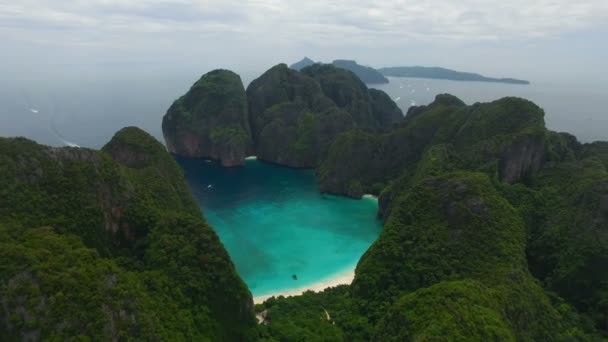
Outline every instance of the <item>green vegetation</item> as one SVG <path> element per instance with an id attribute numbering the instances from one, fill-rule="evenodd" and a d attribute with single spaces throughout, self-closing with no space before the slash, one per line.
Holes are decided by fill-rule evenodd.
<path id="1" fill-rule="evenodd" d="M 474 73 L 456 71 L 438 67 L 422 67 L 416 66 L 414 67 L 393 67 L 381 68 L 377 70 L 383 75 L 391 77 L 407 77 L 416 78 L 441 79 L 459 81 L 497 82 L 500 83 L 519 84 L 526 85 L 531 83 L 529 81 L 510 78 L 495 78 L 487 77 Z"/>
<path id="2" fill-rule="evenodd" d="M 349 132 L 338 137 L 328 152 L 328 156 L 319 168 L 320 185 L 321 191 L 359 197 L 348 192 L 348 185 L 354 180 L 361 182 L 364 193 L 373 192 L 373 184 L 390 182 L 404 175 L 413 175 L 416 171 L 416 166 L 426 151 L 432 146 L 443 144 L 450 153 L 452 162 L 458 165 L 442 164 L 442 168 L 456 167 L 483 171 L 494 177 L 510 182 L 515 182 L 538 170 L 541 165 L 545 152 L 544 111 L 527 100 L 512 98 L 505 98 L 489 103 L 466 106 L 458 99 L 450 95 L 438 95 L 435 101 L 428 106 L 411 108 L 403 124 L 387 134 L 381 135 L 359 132 Z"/>
<path id="3" fill-rule="evenodd" d="M 186 184 L 181 170 L 162 145 L 142 130 L 132 127 L 121 130 L 101 151 L 83 149 L 46 147 L 22 138 L 0 140 L 0 241 L 3 262 L 0 271 L 0 302 L 7 304 L 0 314 L 0 338 L 8 341 L 29 336 L 47 340 L 81 336 L 96 340 L 126 339 L 155 340 L 226 340 L 245 339 L 253 335 L 254 321 L 251 294 L 237 274 L 218 237 L 205 222 Z"/>
<path id="4" fill-rule="evenodd" d="M 246 156 L 252 149 L 251 131 L 249 126 L 247 102 L 243 85 L 239 76 L 231 71 L 218 69 L 210 72 L 202 76 L 190 89 L 186 94 L 174 102 L 163 118 L 163 132 L 170 152 L 189 157 L 200 157 L 218 160 L 225 166 L 233 166 L 242 165 Z"/>
<path id="5" fill-rule="evenodd" d="M 383 93 L 368 90 L 353 74 L 330 65 L 311 65 L 299 73 L 279 64 L 249 86 L 246 105 L 238 76 L 226 71 L 209 72 L 169 109 L 164 125 L 179 117 L 177 125 L 195 125 L 184 131 L 183 146 L 198 146 L 193 137 L 202 132 L 220 150 L 228 148 L 238 160 L 246 150 L 234 151 L 252 141 L 263 159 L 297 167 L 318 166 L 320 190 L 355 197 L 368 193 L 379 194 L 380 212 L 386 223 L 380 236 L 359 261 L 352 284 L 287 298 L 272 298 L 254 308 L 251 296 L 214 231 L 206 224 L 177 164 L 158 141 L 135 127 L 122 128 L 102 150 L 45 147 L 23 138 L 0 140 L 0 340 L 71 340 L 332 341 L 431 341 L 447 339 L 461 341 L 603 341 L 608 334 L 608 143 L 580 144 L 573 136 L 546 130 L 543 110 L 525 99 L 509 98 L 468 106 L 452 95 L 439 95 L 431 105 L 411 108 L 403 121 L 390 119 L 398 114 L 392 101 Z M 264 321 L 255 325 L 254 309 Z M 233 115 L 228 121 L 213 121 Z"/>
<path id="6" fill-rule="evenodd" d="M 314 168 L 318 166 L 325 156 L 329 147 L 339 134 L 357 127 L 369 131 L 388 130 L 403 119 L 402 113 L 391 99 L 380 91 L 370 90 L 351 72 L 328 65 L 315 65 L 304 68 L 301 73 L 288 68 L 283 64 L 279 64 L 266 72 L 247 87 L 247 95 L 249 103 L 249 114 L 255 146 L 255 153 L 260 159 L 292 167 Z"/>
<path id="7" fill-rule="evenodd" d="M 415 341 L 437 340 L 484 341 L 490 340 L 595 341 L 605 340 L 608 335 L 606 323 L 608 274 L 603 266 L 608 264 L 608 173 L 608 143 L 579 144 L 571 135 L 545 130 L 542 110 L 529 101 L 515 98 L 507 98 L 485 104 L 467 106 L 454 96 L 441 94 L 430 106 L 411 108 L 404 123 L 385 135 L 354 130 L 338 136 L 318 171 L 321 190 L 358 197 L 367 192 L 380 193 L 380 213 L 385 219 L 384 231 L 361 259 L 352 285 L 296 297 L 272 299 L 264 303 L 269 319 L 265 329 L 274 339 L 289 335 L 289 326 L 308 327 L 301 333 L 337 336 L 338 332 L 324 330 L 339 328 L 342 340 Z M 320 308 L 329 308 L 347 318 L 329 326 L 319 320 Z"/>
<path id="8" fill-rule="evenodd" d="M 202 76 L 185 95 L 174 102 L 163 119 L 163 131 L 169 151 L 182 156 L 219 160 L 223 166 L 242 166 L 247 155 L 257 155 L 259 159 L 291 167 L 302 168 L 316 168 L 324 158 L 330 146 L 338 135 L 356 127 L 369 132 L 387 131 L 403 120 L 402 112 L 386 94 L 377 90 L 370 90 L 354 73 L 329 65 L 325 66 L 315 65 L 305 60 L 303 64 L 312 64 L 301 72 L 288 68 L 284 63 L 274 66 L 249 85 L 245 94 L 239 75 L 227 70 L 215 70 Z"/>

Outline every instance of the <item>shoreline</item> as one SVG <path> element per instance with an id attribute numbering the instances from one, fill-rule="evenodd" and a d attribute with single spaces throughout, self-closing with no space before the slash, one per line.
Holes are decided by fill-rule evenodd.
<path id="1" fill-rule="evenodd" d="M 347 285 L 351 284 L 354 278 L 356 264 L 352 267 L 345 271 L 337 273 L 336 275 L 309 285 L 275 292 L 271 294 L 262 295 L 253 297 L 254 304 L 260 304 L 269 298 L 283 296 L 287 297 L 300 295 L 307 291 L 321 292 L 329 287 L 334 287 L 340 285 Z"/>

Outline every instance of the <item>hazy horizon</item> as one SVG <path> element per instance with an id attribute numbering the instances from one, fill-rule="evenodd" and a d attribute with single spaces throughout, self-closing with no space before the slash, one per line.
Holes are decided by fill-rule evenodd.
<path id="1" fill-rule="evenodd" d="M 187 91 L 192 83 L 208 71 L 219 68 L 230 69 L 240 74 L 245 85 L 269 68 L 279 63 L 291 64 L 306 56 L 316 61 L 329 62 L 335 59 L 352 59 L 373 67 L 400 66 L 435 66 L 476 73 L 491 77 L 510 77 L 532 81 L 532 86 L 511 87 L 498 85 L 439 82 L 432 92 L 421 97 L 408 99 L 396 88 L 385 88 L 392 98 L 403 97 L 399 105 L 405 113 L 411 101 L 426 105 L 438 91 L 449 91 L 469 102 L 491 100 L 505 96 L 522 96 L 547 109 L 547 127 L 571 132 L 584 141 L 607 140 L 608 120 L 602 105 L 608 91 L 608 48 L 604 42 L 608 32 L 608 2 L 603 0 L 584 0 L 575 3 L 563 0 L 510 1 L 506 3 L 465 0 L 456 5 L 449 0 L 375 2 L 314 0 L 303 3 L 276 0 L 234 1 L 139 0 L 135 1 L 101 0 L 57 1 L 23 0 L 9 3 L 0 1 L 0 39 L 3 49 L 0 61 L 0 136 L 25 136 L 47 144 L 65 144 L 65 139 L 84 146 L 98 147 L 109 139 L 115 131 L 126 125 L 137 125 L 148 130 L 160 139 L 160 119 L 172 102 Z"/>
<path id="2" fill-rule="evenodd" d="M 120 1 L 114 0 L 54 1 L 27 0 L 0 4 L 0 41 L 4 48 L 0 60 L 0 69 L 6 81 L 43 77 L 77 77 L 79 73 L 116 74 L 138 71 L 143 74 L 202 73 L 217 68 L 226 68 L 245 73 L 254 73 L 281 62 L 289 64 L 307 56 L 313 59 L 328 62 L 334 59 L 354 59 L 362 64 L 377 67 L 410 65 L 437 66 L 492 76 L 528 79 L 533 82 L 592 83 L 608 76 L 608 48 L 604 42 L 608 29 L 608 2 L 600 0 L 571 1 L 559 0 L 514 1 L 493 3 L 468 0 L 455 4 L 448 0 L 375 2 L 343 1 L 326 2 L 314 0 L 303 3 L 273 0 L 243 1 Z"/>

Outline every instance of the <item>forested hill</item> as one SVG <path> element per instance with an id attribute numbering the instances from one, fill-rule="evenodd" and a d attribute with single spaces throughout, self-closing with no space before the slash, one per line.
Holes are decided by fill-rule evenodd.
<path id="1" fill-rule="evenodd" d="M 378 69 L 379 72 L 385 76 L 390 77 L 405 77 L 418 78 L 439 79 L 459 81 L 497 82 L 498 83 L 519 84 L 526 85 L 531 83 L 529 81 L 510 78 L 498 78 L 486 77 L 476 73 L 464 72 L 457 71 L 439 67 L 428 67 L 415 66 L 411 67 L 387 67 Z"/>
<path id="2" fill-rule="evenodd" d="M 422 341 L 446 339 L 464 341 L 606 341 L 608 330 L 608 142 L 582 144 L 569 134 L 550 131 L 545 126 L 543 109 L 528 100 L 511 97 L 469 105 L 449 94 L 441 94 L 429 105 L 410 108 L 405 118 L 386 94 L 366 87 L 352 72 L 330 65 L 311 65 L 299 72 L 279 63 L 244 89 L 237 74 L 220 69 L 206 74 L 168 110 L 164 133 L 178 153 L 189 153 L 192 146 L 232 166 L 251 150 L 275 164 L 316 169 L 320 191 L 357 198 L 367 193 L 377 194 L 384 227 L 379 237 L 359 260 L 352 284 L 288 298 L 273 298 L 254 307 L 251 295 L 214 230 L 204 220 L 179 167 L 163 145 L 137 127 L 121 129 L 102 150 L 46 147 L 24 138 L 0 138 L 0 340 L 291 341 Z M 256 324 L 254 312 L 258 312 L 264 324 Z"/>
<path id="3" fill-rule="evenodd" d="M 206 224 L 177 164 L 158 141 L 138 128 L 130 127 L 119 131 L 101 151 L 78 148 L 56 148 L 44 146 L 23 138 L 0 138 L 0 304 L 0 341 L 71 340 L 115 341 L 120 340 L 163 341 L 189 340 L 232 341 L 246 339 L 255 327 L 252 297 L 245 284 L 239 277 L 226 251 L 213 230 Z"/>

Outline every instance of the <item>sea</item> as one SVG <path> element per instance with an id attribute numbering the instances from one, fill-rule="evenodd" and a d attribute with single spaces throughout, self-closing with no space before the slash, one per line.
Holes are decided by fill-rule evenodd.
<path id="1" fill-rule="evenodd" d="M 314 171 L 285 168 L 253 160 L 247 160 L 244 168 L 224 168 L 215 163 L 199 159 L 176 158 L 184 171 L 189 186 L 203 210 L 206 219 L 216 231 L 229 253 L 239 273 L 249 287 L 254 297 L 270 295 L 329 281 L 333 276 L 354 270 L 356 263 L 381 233 L 382 224 L 377 216 L 378 202 L 371 197 L 358 200 L 318 193 Z"/>
<path id="2" fill-rule="evenodd" d="M 207 220 L 215 230 L 228 251 L 238 271 L 256 297 L 315 284 L 352 268 L 381 232 L 382 223 L 376 218 L 377 202 L 371 199 L 356 200 L 317 193 L 316 177 L 312 170 L 296 170 L 249 160 L 243 168 L 224 169 L 211 161 L 176 158 L 184 170 L 188 182 Z M 122 127 L 134 125 L 144 129 L 163 142 L 161 123 L 162 117 L 172 102 L 188 90 L 201 74 L 181 72 L 145 72 L 124 70 L 119 73 L 109 72 L 88 72 L 32 76 L 18 79 L 0 78 L 0 136 L 24 136 L 46 145 L 100 148 Z M 571 132 L 582 142 L 608 139 L 608 114 L 605 110 L 606 89 L 596 86 L 551 82 L 533 82 L 529 85 L 402 78 L 390 78 L 390 83 L 374 87 L 385 91 L 405 113 L 410 106 L 430 104 L 437 94 L 448 93 L 455 95 L 467 103 L 490 101 L 507 96 L 517 96 L 532 100 L 544 109 L 546 125 L 551 130 Z M 262 73 L 258 72 L 240 72 L 245 85 Z"/>

